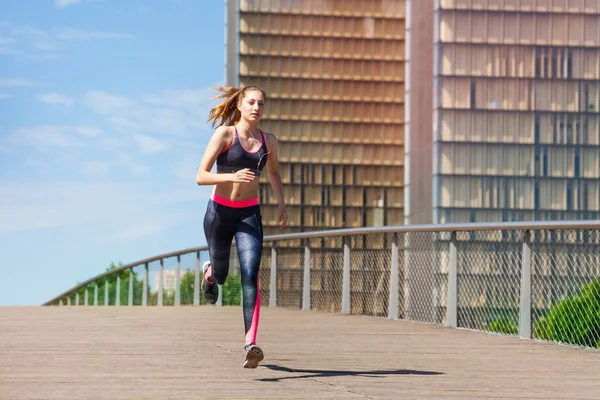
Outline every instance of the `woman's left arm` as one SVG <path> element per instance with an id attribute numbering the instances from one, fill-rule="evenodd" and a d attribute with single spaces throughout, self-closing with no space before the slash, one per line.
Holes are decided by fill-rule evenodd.
<path id="1" fill-rule="evenodd" d="M 272 188 L 278 204 L 280 229 L 283 230 L 287 224 L 288 217 L 283 193 L 283 186 L 278 167 L 278 142 L 276 137 L 271 134 L 266 134 L 267 142 L 269 150 L 267 161 L 268 178 Z"/>

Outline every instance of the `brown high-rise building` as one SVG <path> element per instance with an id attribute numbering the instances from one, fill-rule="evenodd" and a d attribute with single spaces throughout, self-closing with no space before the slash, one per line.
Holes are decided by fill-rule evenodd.
<path id="1" fill-rule="evenodd" d="M 600 219 L 600 0 L 247 0 L 229 0 L 227 6 L 227 80 L 230 85 L 259 84 L 270 94 L 264 128 L 278 136 L 281 144 L 280 164 L 292 231 L 361 226 L 432 223 L 576 219 Z M 261 198 L 267 233 L 275 233 L 277 207 L 266 183 Z"/>
<path id="2" fill-rule="evenodd" d="M 407 0 L 407 57 L 406 190 L 406 224 L 430 223 L 576 219 L 600 219 L 600 0 Z"/>
<path id="3" fill-rule="evenodd" d="M 412 224 L 545 220 L 600 219 L 600 0 L 407 0 L 406 117 L 406 182 L 405 223 Z M 521 271 L 520 258 L 510 255 L 520 247 L 510 233 L 485 231 L 458 239 L 459 255 L 458 316 L 461 326 L 472 328 L 485 327 L 492 315 L 509 315 L 519 292 L 513 280 Z M 446 292 L 445 280 L 434 281 L 429 277 L 447 272 L 447 258 L 437 262 L 423 262 L 423 254 L 435 254 L 437 244 L 408 237 L 404 249 L 405 287 L 405 316 L 409 319 L 440 315 L 445 309 L 440 294 Z M 555 301 L 557 288 L 573 286 L 564 276 L 566 270 L 585 276 L 586 263 L 581 261 L 579 248 L 564 245 L 565 241 L 593 247 L 597 238 L 582 232 L 574 232 L 556 241 L 557 235 L 551 231 L 546 239 L 537 239 L 535 245 L 541 253 L 547 252 L 547 262 L 532 261 L 536 283 L 532 295 L 533 315 Z M 501 263 L 494 263 L 489 254 L 504 248 Z"/>
<path id="4" fill-rule="evenodd" d="M 404 114 L 405 2 L 397 0 L 272 0 L 268 1 L 227 0 L 227 83 L 233 86 L 258 85 L 266 89 L 269 97 L 262 127 L 278 137 L 280 145 L 279 163 L 289 215 L 289 231 L 304 231 L 346 227 L 402 224 L 404 196 Z M 277 233 L 277 204 L 265 177 L 260 189 L 265 234 Z"/>

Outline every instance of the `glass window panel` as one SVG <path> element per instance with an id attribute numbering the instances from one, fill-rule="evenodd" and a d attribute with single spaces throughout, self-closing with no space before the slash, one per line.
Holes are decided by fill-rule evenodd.
<path id="1" fill-rule="evenodd" d="M 600 38 L 599 40 L 600 32 L 599 33 L 600 26 L 600 19 L 596 16 L 586 16 L 585 19 L 584 42 L 584 46 L 600 46 Z"/>

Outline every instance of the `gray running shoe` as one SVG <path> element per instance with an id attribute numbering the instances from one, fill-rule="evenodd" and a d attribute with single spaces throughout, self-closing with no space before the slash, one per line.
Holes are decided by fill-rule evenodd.
<path id="1" fill-rule="evenodd" d="M 245 368 L 253 368 L 251 369 L 257 368 L 258 364 L 264 359 L 264 354 L 261 348 L 253 344 L 249 344 L 245 346 L 245 358 L 243 366 Z"/>
<path id="2" fill-rule="evenodd" d="M 217 302 L 219 291 L 218 285 L 215 283 L 209 284 L 205 278 L 209 269 L 210 269 L 211 265 L 210 261 L 206 261 L 203 266 L 203 276 L 201 286 L 201 290 L 203 294 L 206 301 L 210 304 L 214 304 Z M 209 271 L 209 278 L 211 274 Z"/>

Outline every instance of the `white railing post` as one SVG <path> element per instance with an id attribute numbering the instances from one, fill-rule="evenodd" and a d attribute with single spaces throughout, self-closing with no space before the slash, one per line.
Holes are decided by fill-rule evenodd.
<path id="1" fill-rule="evenodd" d="M 269 305 L 270 308 L 275 308 L 277 305 L 277 257 L 276 242 L 273 242 L 271 248 L 271 261 L 270 282 Z"/>
<path id="2" fill-rule="evenodd" d="M 221 307 L 222 307 L 223 303 L 223 290 L 221 285 L 217 285 L 218 289 L 218 296 L 216 304 L 216 306 Z M 241 302 L 243 302 L 243 296 L 240 297 L 242 297 Z"/>
<path id="3" fill-rule="evenodd" d="M 107 276 L 104 281 L 104 290 L 105 294 L 104 297 L 104 306 L 108 306 L 109 304 L 109 281 Z"/>
<path id="4" fill-rule="evenodd" d="M 446 310 L 446 320 L 445 325 L 449 327 L 457 327 L 457 237 L 456 232 L 452 232 L 449 247 L 449 259 L 447 271 L 447 287 Z"/>
<path id="5" fill-rule="evenodd" d="M 524 338 L 531 339 L 531 233 L 528 229 L 525 233 L 522 248 L 522 257 L 521 278 L 520 297 L 519 324 L 519 337 Z"/>
<path id="6" fill-rule="evenodd" d="M 117 273 L 116 280 L 115 299 L 115 306 L 120 306 L 120 294 L 121 278 L 121 274 L 119 273 Z"/>
<path id="7" fill-rule="evenodd" d="M 75 301 L 75 305 L 78 306 L 79 306 L 80 298 L 78 290 L 76 293 Z"/>
<path id="8" fill-rule="evenodd" d="M 67 306 L 70 306 L 71 304 L 71 298 L 70 294 L 67 298 Z"/>
<path id="9" fill-rule="evenodd" d="M 302 310 L 311 310 L 311 299 L 310 264 L 310 240 L 306 238 L 304 249 L 304 264 L 303 287 Z"/>
<path id="10" fill-rule="evenodd" d="M 130 269 L 129 270 L 129 278 L 128 297 L 128 306 L 133 306 L 134 288 L 134 281 L 135 277 L 133 272 L 133 268 L 132 268 Z"/>
<path id="11" fill-rule="evenodd" d="M 176 306 L 180 306 L 181 297 L 181 293 L 180 289 L 181 283 L 180 274 L 181 268 L 180 255 L 178 255 L 177 258 L 176 270 L 175 283 L 175 294 L 174 305 Z"/>
<path id="12" fill-rule="evenodd" d="M 84 299 L 84 306 L 88 306 L 88 298 L 89 296 L 88 289 L 86 286 L 84 293 L 85 298 Z"/>
<path id="13" fill-rule="evenodd" d="M 98 283 L 96 280 L 94 283 L 94 306 L 98 306 Z"/>
<path id="14" fill-rule="evenodd" d="M 144 268 L 143 283 L 142 302 L 142 306 L 147 306 L 148 296 L 148 288 L 149 272 L 149 268 L 148 263 L 145 263 Z"/>
<path id="15" fill-rule="evenodd" d="M 342 296 L 341 313 L 345 314 L 349 314 L 351 312 L 350 275 L 350 237 L 344 237 L 343 242 L 343 271 L 342 292 Z"/>
<path id="16" fill-rule="evenodd" d="M 157 302 L 157 306 L 163 306 L 163 298 L 164 278 L 164 260 L 160 258 L 159 278 Z"/>
<path id="17" fill-rule="evenodd" d="M 399 252 L 398 247 L 399 237 L 398 233 L 394 233 L 392 237 L 391 256 L 391 265 L 389 285 L 389 296 L 388 319 L 398 320 L 398 307 L 399 285 Z"/>
<path id="18" fill-rule="evenodd" d="M 200 253 L 198 250 L 196 253 L 195 267 L 194 288 L 194 295 L 193 304 L 196 306 L 200 305 L 199 304 L 200 296 L 199 298 L 200 289 L 199 291 L 200 283 Z"/>

